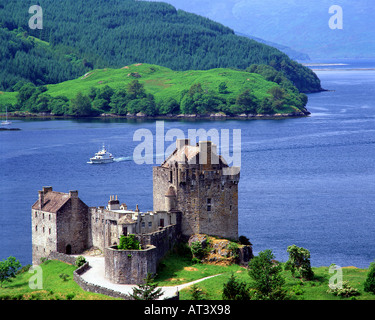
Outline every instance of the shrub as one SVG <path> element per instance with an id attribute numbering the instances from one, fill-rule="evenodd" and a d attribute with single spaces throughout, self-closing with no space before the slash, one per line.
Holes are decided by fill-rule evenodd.
<path id="1" fill-rule="evenodd" d="M 223 285 L 223 292 L 222 296 L 223 300 L 248 300 L 250 299 L 250 295 L 249 290 L 246 283 L 238 280 L 234 277 L 233 272 L 228 282 Z"/>
<path id="2" fill-rule="evenodd" d="M 200 288 L 195 284 L 191 287 L 190 291 L 192 299 L 193 300 L 203 300 L 204 298 L 204 294 L 202 289 Z"/>
<path id="3" fill-rule="evenodd" d="M 356 289 L 350 286 L 348 281 L 343 281 L 341 287 L 338 286 L 332 289 L 327 290 L 327 293 L 330 293 L 336 296 L 343 297 L 351 297 L 360 295 L 359 291 Z"/>
<path id="4" fill-rule="evenodd" d="M 197 241 L 196 242 L 192 242 L 191 247 L 191 251 L 193 255 L 193 258 L 195 258 L 199 260 L 199 261 L 203 259 L 206 254 L 206 251 L 203 249 L 202 244 L 201 242 Z"/>
<path id="5" fill-rule="evenodd" d="M 68 281 L 69 279 L 69 275 L 64 273 L 62 273 L 58 276 L 64 281 Z"/>
<path id="6" fill-rule="evenodd" d="M 242 245 L 252 245 L 247 237 L 246 237 L 242 235 L 239 237 L 239 243 Z"/>
<path id="7" fill-rule="evenodd" d="M 85 264 L 86 263 L 86 259 L 82 256 L 81 256 L 77 257 L 77 258 L 75 262 L 76 267 L 78 268 Z"/>
<path id="8" fill-rule="evenodd" d="M 136 239 L 134 234 L 131 234 L 127 236 L 123 235 L 120 237 L 119 244 L 117 248 L 120 250 L 139 250 L 141 249 L 140 242 Z"/>
<path id="9" fill-rule="evenodd" d="M 367 277 L 364 284 L 364 291 L 373 293 L 374 295 L 375 293 L 375 262 L 372 262 L 370 265 L 369 271 L 367 275 Z"/>

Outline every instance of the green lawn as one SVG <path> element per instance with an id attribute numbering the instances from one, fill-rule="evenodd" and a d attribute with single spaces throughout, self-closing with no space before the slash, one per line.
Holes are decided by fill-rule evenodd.
<path id="1" fill-rule="evenodd" d="M 58 261 L 51 260 L 41 264 L 43 272 L 43 288 L 39 290 L 29 288 L 29 281 L 33 274 L 26 272 L 18 274 L 11 282 L 5 282 L 0 290 L 0 299 L 25 300 L 113 300 L 113 298 L 103 295 L 87 292 L 82 289 L 74 282 L 73 277 L 74 266 Z M 222 300 L 222 292 L 223 286 L 229 279 L 232 272 L 238 280 L 250 283 L 250 278 L 246 269 L 237 265 L 225 266 L 219 265 L 197 264 L 192 263 L 188 256 L 182 256 L 172 252 L 161 262 L 156 279 L 159 286 L 172 286 L 193 281 L 212 275 L 219 275 L 196 284 L 204 292 L 204 299 L 211 300 Z M 283 271 L 286 281 L 286 287 L 291 299 L 296 300 L 348 300 L 352 298 L 341 298 L 327 293 L 329 280 L 332 275 L 329 271 L 329 267 L 313 267 L 315 278 L 311 281 L 302 281 L 298 278 L 293 278 L 290 271 Z M 375 294 L 364 292 L 363 285 L 367 275 L 367 269 L 343 268 L 343 281 L 349 281 L 350 285 L 359 290 L 360 295 L 355 297 L 356 300 L 375 300 Z M 191 300 L 190 288 L 180 290 L 180 300 Z M 69 276 L 65 282 L 61 277 L 61 273 Z"/>
<path id="2" fill-rule="evenodd" d="M 203 290 L 205 299 L 210 300 L 222 300 L 222 294 L 223 286 L 229 279 L 232 273 L 235 275 L 238 280 L 244 281 L 250 284 L 250 278 L 246 268 L 236 265 L 226 266 L 202 264 L 193 264 L 189 255 L 179 255 L 175 253 L 170 253 L 162 262 L 161 268 L 158 269 L 158 273 L 156 280 L 160 286 L 176 285 L 192 281 L 212 275 L 220 274 L 219 276 L 208 279 L 198 283 L 197 286 Z M 311 281 L 303 281 L 299 278 L 293 278 L 290 271 L 283 271 L 283 274 L 286 279 L 286 288 L 292 300 L 349 300 L 352 298 L 341 298 L 327 292 L 329 280 L 333 275 L 329 273 L 329 267 L 313 267 L 315 278 Z M 375 295 L 370 293 L 364 292 L 363 285 L 367 275 L 367 269 L 360 269 L 352 268 L 343 268 L 343 281 L 348 281 L 351 286 L 359 290 L 360 294 L 354 298 L 358 300 L 375 300 Z M 180 291 L 180 300 L 191 300 L 190 288 L 187 288 Z"/>
<path id="3" fill-rule="evenodd" d="M 49 260 L 40 265 L 42 267 L 43 277 L 43 285 L 42 289 L 31 289 L 29 285 L 29 281 L 33 274 L 26 271 L 17 275 L 11 282 L 5 282 L 0 290 L 0 299 L 23 300 L 87 300 L 104 300 L 115 299 L 104 295 L 87 292 L 80 288 L 77 283 L 73 279 L 73 272 L 77 267 L 55 260 Z M 60 274 L 67 274 L 68 276 L 66 281 L 60 278 Z"/>

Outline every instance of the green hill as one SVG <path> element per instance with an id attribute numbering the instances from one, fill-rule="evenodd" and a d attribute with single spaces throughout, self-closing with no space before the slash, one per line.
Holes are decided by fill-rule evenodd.
<path id="1" fill-rule="evenodd" d="M 150 116 L 172 114 L 206 114 L 220 112 L 232 115 L 247 113 L 255 114 L 296 113 L 306 112 L 305 106 L 307 101 L 306 95 L 302 94 L 285 78 L 279 77 L 280 84 L 265 79 L 262 75 L 245 71 L 222 68 L 202 70 L 174 71 L 168 68 L 149 64 L 139 63 L 116 69 L 105 68 L 91 71 L 76 79 L 40 87 L 36 87 L 30 84 L 24 85 L 17 95 L 17 103 L 7 110 L 20 110 L 32 112 L 50 112 L 57 115 L 76 115 L 80 116 L 97 115 L 101 113 L 111 113 L 120 115 L 133 114 L 140 112 Z M 6 101 L 7 94 L 14 100 L 14 93 L 5 92 L 1 101 Z M 281 74 L 269 67 L 264 67 L 273 70 L 276 77 Z M 259 72 L 260 68 L 255 66 L 254 71 Z"/>
<path id="2" fill-rule="evenodd" d="M 160 65 L 177 70 L 209 70 L 215 68 L 237 68 L 243 70 L 253 64 L 262 64 L 269 65 L 281 72 L 302 92 L 314 92 L 322 90 L 319 79 L 311 70 L 292 60 L 285 54 L 274 48 L 235 34 L 233 30 L 206 18 L 179 10 L 166 3 L 128 0 L 88 0 L 82 1 L 66 0 L 62 1 L 48 0 L 41 0 L 37 2 L 43 9 L 43 29 L 31 30 L 28 25 L 30 17 L 27 8 L 36 3 L 32 1 L 16 0 L 9 1 L 0 0 L 0 27 L 2 31 L 0 35 L 0 90 L 18 90 L 21 82 L 30 81 L 37 85 L 51 84 L 74 78 L 92 69 L 119 68 L 125 65 L 141 62 Z M 43 41 L 44 46 L 37 41 L 30 41 L 29 36 Z"/>

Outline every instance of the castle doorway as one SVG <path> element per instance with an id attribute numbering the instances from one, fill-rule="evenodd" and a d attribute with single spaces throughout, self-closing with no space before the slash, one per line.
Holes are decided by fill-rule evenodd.
<path id="1" fill-rule="evenodd" d="M 71 254 L 71 246 L 69 243 L 66 247 L 66 254 Z"/>

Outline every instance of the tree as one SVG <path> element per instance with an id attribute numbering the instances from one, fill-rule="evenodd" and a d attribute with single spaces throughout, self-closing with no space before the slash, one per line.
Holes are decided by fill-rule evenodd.
<path id="1" fill-rule="evenodd" d="M 298 271 L 303 278 L 307 280 L 312 280 L 314 276 L 314 273 L 311 268 L 310 257 L 310 251 L 301 247 L 297 247 L 296 245 L 292 245 L 287 248 L 287 252 L 289 253 L 289 259 L 286 263 L 285 270 L 291 270 L 293 276 L 295 276 L 295 272 Z"/>
<path id="2" fill-rule="evenodd" d="M 222 296 L 223 300 L 250 300 L 250 295 L 249 290 L 246 283 L 238 280 L 235 277 L 233 273 L 232 273 L 230 278 L 227 283 L 226 282 L 223 286 L 223 291 Z"/>
<path id="3" fill-rule="evenodd" d="M 222 94 L 227 94 L 228 92 L 227 88 L 228 90 L 228 88 L 225 82 L 221 82 L 218 87 L 218 92 Z"/>
<path id="4" fill-rule="evenodd" d="M 129 295 L 135 300 L 156 300 L 163 295 L 162 289 L 161 288 L 157 288 L 158 284 L 153 282 L 154 281 L 153 277 L 151 273 L 148 273 L 146 278 L 144 279 L 146 283 L 138 285 L 138 288 L 136 287 L 133 288 L 133 292 Z"/>
<path id="5" fill-rule="evenodd" d="M 83 116 L 87 116 L 91 114 L 91 102 L 89 97 L 85 95 L 84 95 L 80 92 L 79 91 L 75 98 L 71 99 L 70 106 L 70 112 L 72 115 Z"/>
<path id="6" fill-rule="evenodd" d="M 371 263 L 370 266 L 364 285 L 364 291 L 369 292 L 373 292 L 371 293 L 375 294 L 375 261 Z"/>
<path id="7" fill-rule="evenodd" d="M 144 90 L 144 85 L 137 80 L 134 80 L 128 84 L 127 87 L 127 92 L 129 99 L 133 100 L 136 99 L 140 99 L 146 97 L 145 88 Z"/>
<path id="8" fill-rule="evenodd" d="M 199 288 L 196 284 L 193 284 L 191 288 L 190 287 L 190 291 L 192 298 L 192 300 L 203 300 L 204 298 L 203 290 Z"/>
<path id="9" fill-rule="evenodd" d="M 236 105 L 237 105 L 243 108 L 244 111 L 250 112 L 254 113 L 256 108 L 256 99 L 249 89 L 246 90 L 237 96 L 236 101 Z"/>
<path id="10" fill-rule="evenodd" d="M 273 262 L 274 256 L 271 250 L 267 249 L 259 253 L 259 255 L 250 260 L 249 265 L 248 273 L 252 280 L 251 287 L 255 290 L 255 294 L 253 298 L 261 300 L 285 300 L 287 296 L 287 292 L 283 287 L 285 283 L 285 278 L 281 275 L 282 269 L 281 265 L 277 262 Z"/>
<path id="11" fill-rule="evenodd" d="M 267 97 L 261 101 L 260 107 L 258 109 L 258 113 L 261 114 L 269 114 L 274 113 L 274 112 L 270 98 Z"/>
<path id="12" fill-rule="evenodd" d="M 10 281 L 10 278 L 14 278 L 17 272 L 21 267 L 21 263 L 15 257 L 11 256 L 7 258 L 7 259 L 0 262 L 0 287 L 4 286 L 3 285 L 3 282 Z"/>

